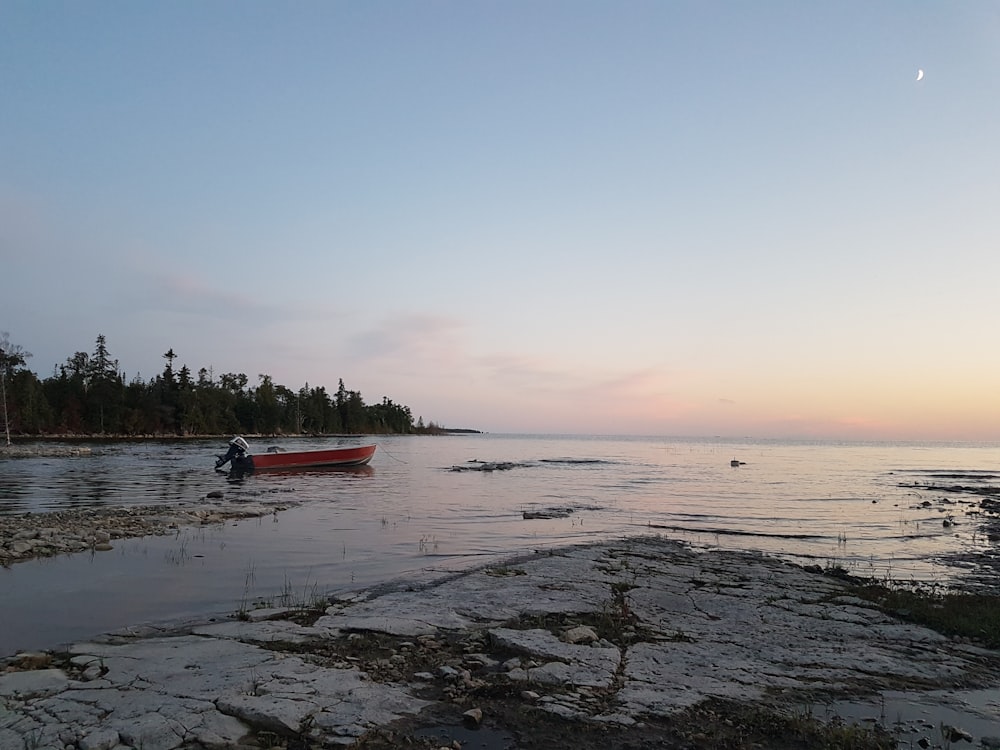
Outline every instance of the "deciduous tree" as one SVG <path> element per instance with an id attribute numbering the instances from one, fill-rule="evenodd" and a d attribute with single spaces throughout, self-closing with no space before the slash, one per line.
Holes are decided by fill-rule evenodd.
<path id="1" fill-rule="evenodd" d="M 16 369 L 25 365 L 27 358 L 32 357 L 31 353 L 26 351 L 19 345 L 10 343 L 9 332 L 0 332 L 0 399 L 3 405 L 3 411 L 4 427 L 7 446 L 11 445 L 10 430 L 10 419 L 8 409 L 6 384 L 8 379 L 12 377 Z"/>

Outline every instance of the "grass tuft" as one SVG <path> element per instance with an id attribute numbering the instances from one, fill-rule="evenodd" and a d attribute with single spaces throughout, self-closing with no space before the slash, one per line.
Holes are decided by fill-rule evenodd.
<path id="1" fill-rule="evenodd" d="M 859 597 L 877 604 L 885 611 L 909 622 L 926 626 L 946 636 L 969 638 L 988 648 L 1000 649 L 1000 596 L 984 594 L 949 592 L 943 593 L 923 590 L 892 587 L 874 584 L 856 586 L 854 593 Z"/>

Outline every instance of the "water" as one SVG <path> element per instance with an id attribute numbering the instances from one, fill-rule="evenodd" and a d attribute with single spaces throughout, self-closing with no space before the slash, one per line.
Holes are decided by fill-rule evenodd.
<path id="1" fill-rule="evenodd" d="M 995 468 L 1000 444 L 878 444 L 641 438 L 466 435 L 455 437 L 382 437 L 369 471 L 260 474 L 237 481 L 212 471 L 215 454 L 223 451 L 224 440 L 95 444 L 93 457 L 0 460 L 0 513 L 37 512 L 74 507 L 186 503 L 219 489 L 231 500 L 299 504 L 275 516 L 180 531 L 174 536 L 116 541 L 114 551 L 18 563 L 0 572 L 0 653 L 52 646 L 130 625 L 227 614 L 258 602 L 278 604 L 400 579 L 418 580 L 518 553 L 636 534 L 660 534 L 699 546 L 759 550 L 809 564 L 840 565 L 862 575 L 947 583 L 961 577 L 996 578 L 993 570 L 954 565 L 956 559 L 988 555 L 997 545 L 983 533 L 979 494 L 922 490 L 928 484 L 961 484 L 979 489 L 1000 484 Z M 515 467 L 500 471 L 454 471 L 453 467 L 478 468 L 476 461 L 512 462 Z M 289 450 L 336 445 L 335 440 L 281 440 Z"/>

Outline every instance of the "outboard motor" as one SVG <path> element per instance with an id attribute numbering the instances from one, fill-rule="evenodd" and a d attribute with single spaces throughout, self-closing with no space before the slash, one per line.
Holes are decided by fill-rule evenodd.
<path id="1" fill-rule="evenodd" d="M 249 452 L 249 445 L 241 436 L 235 436 L 229 443 L 229 448 L 226 454 L 217 456 L 216 469 L 220 468 L 228 462 L 232 461 L 234 469 L 245 460 Z"/>

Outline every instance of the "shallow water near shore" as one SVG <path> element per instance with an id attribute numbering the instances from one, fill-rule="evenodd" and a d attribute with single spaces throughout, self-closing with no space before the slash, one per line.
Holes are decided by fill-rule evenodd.
<path id="1" fill-rule="evenodd" d="M 954 558 L 991 552 L 998 546 L 984 532 L 978 491 L 1000 483 L 994 473 L 1000 444 L 879 444 L 646 438 L 460 435 L 443 437 L 383 437 L 370 467 L 365 471 L 268 473 L 237 479 L 213 471 L 214 455 L 224 450 L 224 440 L 92 444 L 94 456 L 0 459 L 0 513 L 38 513 L 69 508 L 190 503 L 219 490 L 230 500 L 295 506 L 262 518 L 180 530 L 173 536 L 114 541 L 114 550 L 18 563 L 0 572 L 5 614 L 0 622 L 0 653 L 51 646 L 132 625 L 215 615 L 223 617 L 249 605 L 294 603 L 403 578 L 415 581 L 534 550 L 638 534 L 657 534 L 706 548 L 749 549 L 780 555 L 804 564 L 839 565 L 860 575 L 946 584 L 959 577 L 989 578 L 994 572 L 955 566 Z M 291 450 L 335 445 L 335 439 L 264 440 L 253 446 L 259 451 L 276 442 Z M 928 486 L 962 486 L 971 491 L 940 492 Z M 499 465 L 486 471 L 482 461 Z"/>

